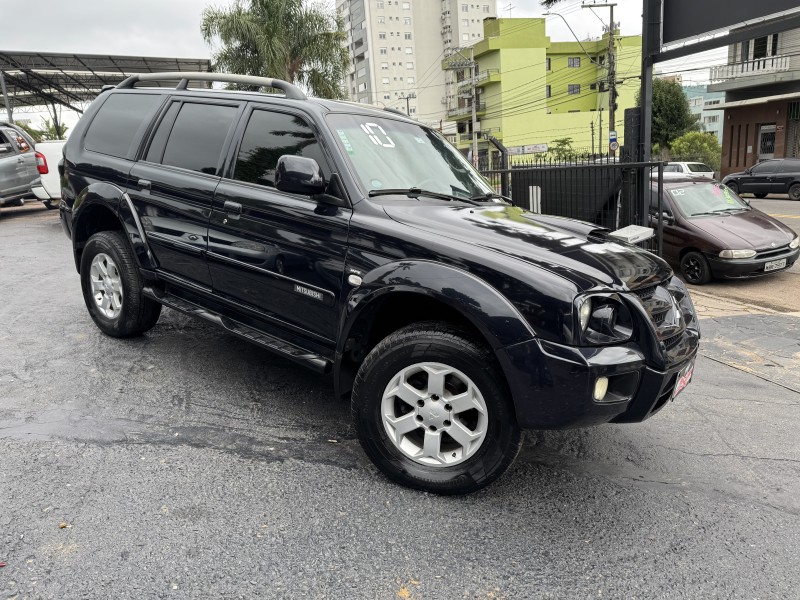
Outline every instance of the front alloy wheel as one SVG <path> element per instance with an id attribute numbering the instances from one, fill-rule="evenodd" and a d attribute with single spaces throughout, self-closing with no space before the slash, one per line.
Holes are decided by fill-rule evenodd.
<path id="1" fill-rule="evenodd" d="M 510 466 L 519 451 L 521 438 L 508 388 L 492 351 L 471 333 L 454 325 L 437 322 L 424 322 L 401 328 L 385 338 L 373 348 L 361 364 L 353 386 L 352 411 L 355 427 L 362 447 L 377 467 L 392 480 L 410 487 L 439 494 L 462 494 L 475 491 L 490 484 Z"/>

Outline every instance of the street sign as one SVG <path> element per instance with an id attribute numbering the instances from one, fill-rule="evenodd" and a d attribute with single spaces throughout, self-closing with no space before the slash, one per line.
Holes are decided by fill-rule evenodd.
<path id="1" fill-rule="evenodd" d="M 619 146 L 618 142 L 616 140 L 609 143 L 609 149 L 611 152 L 615 152 L 618 150 Z"/>
<path id="2" fill-rule="evenodd" d="M 609 141 L 610 143 L 614 143 L 618 140 L 617 136 L 617 132 L 612 130 L 613 131 L 609 131 Z"/>

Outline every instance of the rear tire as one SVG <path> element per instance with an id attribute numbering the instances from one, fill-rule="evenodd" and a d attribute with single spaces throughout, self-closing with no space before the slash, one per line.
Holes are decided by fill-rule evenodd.
<path id="1" fill-rule="evenodd" d="M 54 204 L 52 200 L 47 200 L 42 202 L 47 209 L 52 210 L 57 208 L 59 207 L 55 204 Z"/>
<path id="2" fill-rule="evenodd" d="M 788 190 L 790 199 L 795 200 L 800 200 L 800 183 L 795 183 L 790 186 L 789 191 Z"/>
<path id="3" fill-rule="evenodd" d="M 80 274 L 84 300 L 90 315 L 98 327 L 105 333 L 113 337 L 129 337 L 139 335 L 150 329 L 157 323 L 162 305 L 142 295 L 143 285 L 132 253 L 123 234 L 118 231 L 104 231 L 92 235 L 83 250 Z"/>
<path id="4" fill-rule="evenodd" d="M 510 466 L 520 449 L 521 436 L 505 381 L 492 352 L 461 329 L 445 323 L 427 322 L 407 326 L 389 335 L 372 350 L 361 365 L 354 384 L 352 396 L 352 413 L 359 440 L 366 453 L 378 468 L 393 481 L 415 489 L 446 495 L 471 493 L 490 484 Z"/>
<path id="5" fill-rule="evenodd" d="M 768 194 L 766 193 L 755 193 L 754 196 L 759 199 L 761 199 L 766 198 Z"/>
<path id="6" fill-rule="evenodd" d="M 711 279 L 711 271 L 707 260 L 700 252 L 692 251 L 687 253 L 682 257 L 680 265 L 682 275 L 688 284 L 701 285 L 708 283 Z"/>
<path id="7" fill-rule="evenodd" d="M 738 195 L 739 193 L 739 188 L 737 183 L 735 182 L 730 182 L 725 184 L 732 192 Z"/>

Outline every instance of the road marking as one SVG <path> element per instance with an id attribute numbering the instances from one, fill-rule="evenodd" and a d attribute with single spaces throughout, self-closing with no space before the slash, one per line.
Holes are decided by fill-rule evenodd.
<path id="1" fill-rule="evenodd" d="M 768 214 L 768 216 L 770 216 L 774 218 L 787 218 L 796 219 L 800 218 L 800 215 L 794 215 L 774 214 Z"/>

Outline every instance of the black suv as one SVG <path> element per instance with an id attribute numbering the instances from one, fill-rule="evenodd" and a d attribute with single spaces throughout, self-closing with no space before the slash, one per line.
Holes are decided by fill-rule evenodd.
<path id="1" fill-rule="evenodd" d="M 731 173 L 721 181 L 736 193 L 752 193 L 758 198 L 763 198 L 770 194 L 788 194 L 792 200 L 800 200 L 800 159 L 793 158 L 765 160 L 747 169 L 743 172 Z"/>
<path id="2" fill-rule="evenodd" d="M 700 335 L 690 295 L 665 262 L 644 250 L 611 240 L 606 231 L 586 223 L 529 213 L 499 198 L 469 163 L 437 132 L 398 114 L 350 103 L 309 99 L 295 86 L 278 80 L 230 75 L 172 73 L 137 75 L 99 96 L 75 128 L 65 147 L 61 217 L 70 238 L 88 312 L 102 332 L 119 337 L 141 334 L 156 325 L 162 305 L 203 318 L 232 333 L 323 373 L 332 372 L 336 393 L 349 396 L 360 443 L 377 466 L 392 479 L 412 487 L 447 494 L 471 492 L 493 481 L 510 465 L 520 448 L 521 428 L 556 429 L 612 422 L 641 422 L 663 407 L 690 380 Z M 223 81 L 281 90 L 282 94 L 188 88 L 188 79 Z M 137 82 L 180 80 L 176 88 L 137 87 Z"/>

